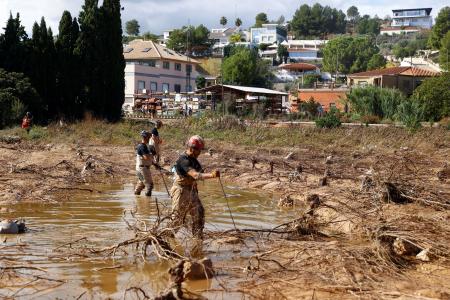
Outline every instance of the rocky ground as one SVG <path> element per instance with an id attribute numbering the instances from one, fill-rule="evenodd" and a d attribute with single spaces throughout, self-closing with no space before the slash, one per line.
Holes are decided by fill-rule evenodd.
<path id="1" fill-rule="evenodd" d="M 228 290 L 241 292 L 255 298 L 324 299 L 338 298 L 389 299 L 450 299 L 450 168 L 448 164 L 450 155 L 449 133 L 445 131 L 431 132 L 422 137 L 406 134 L 400 137 L 380 134 L 378 140 L 369 140 L 350 146 L 345 136 L 327 143 L 306 143 L 301 146 L 280 145 L 276 146 L 244 146 L 237 143 L 208 139 L 208 149 L 199 159 L 208 171 L 216 168 L 221 170 L 224 180 L 249 188 L 280 194 L 280 206 L 287 207 L 296 206 L 305 207 L 305 211 L 294 220 L 287 220 L 286 224 L 273 224 L 274 230 L 267 232 L 236 231 L 207 233 L 207 242 L 220 240 L 230 248 L 242 249 L 248 247 L 251 255 L 215 266 L 218 271 L 239 283 Z M 128 182 L 134 177 L 134 152 L 132 146 L 115 146 L 83 142 L 72 144 L 54 142 L 46 143 L 4 139 L 0 144 L 0 203 L 3 211 L 18 201 L 64 201 L 75 191 L 96 192 L 90 183 L 109 182 Z M 168 143 L 163 146 L 163 166 L 168 170 L 182 149 L 178 144 Z M 364 129 L 349 129 L 340 133 L 352 138 L 356 134 L 364 141 Z M 400 138 L 406 141 L 399 145 Z"/>

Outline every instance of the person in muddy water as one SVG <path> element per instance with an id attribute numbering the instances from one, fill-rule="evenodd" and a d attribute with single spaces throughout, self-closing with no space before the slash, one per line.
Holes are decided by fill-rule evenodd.
<path id="1" fill-rule="evenodd" d="M 158 120 L 157 120 L 154 127 L 151 131 L 151 137 L 149 141 L 149 145 L 154 147 L 156 152 L 155 156 L 155 160 L 159 165 L 160 159 L 160 155 L 161 151 L 160 148 L 162 143 L 162 139 L 160 137 L 158 130 L 159 129 L 161 128 L 163 124 L 162 121 Z"/>
<path id="2" fill-rule="evenodd" d="M 159 167 L 154 160 L 154 156 L 156 152 L 153 146 L 148 145 L 151 134 L 150 132 L 144 130 L 141 133 L 142 140 L 141 141 L 136 148 L 136 172 L 138 179 L 137 184 L 135 188 L 135 195 L 140 195 L 141 191 L 145 188 L 145 195 L 150 197 L 152 193 L 153 186 L 153 182 L 150 170 L 151 165 L 155 165 L 155 167 Z"/>
<path id="3" fill-rule="evenodd" d="M 182 225 L 184 225 L 187 214 L 191 215 L 192 221 L 192 232 L 195 238 L 202 239 L 205 220 L 204 209 L 198 195 L 197 182 L 199 180 L 211 179 L 220 177 L 220 173 L 217 169 L 210 173 L 203 173 L 202 167 L 197 159 L 205 145 L 203 138 L 195 134 L 189 139 L 185 153 L 181 154 L 175 165 L 175 179 L 170 192 L 172 199 L 172 227 L 176 230 Z"/>

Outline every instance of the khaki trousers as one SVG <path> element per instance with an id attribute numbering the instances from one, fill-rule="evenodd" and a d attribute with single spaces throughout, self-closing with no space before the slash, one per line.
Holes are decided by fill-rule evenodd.
<path id="1" fill-rule="evenodd" d="M 138 179 L 138 181 L 135 188 L 135 194 L 139 195 L 144 188 L 146 189 L 145 194 L 147 196 L 151 196 L 152 191 L 153 187 L 153 182 L 151 174 L 150 169 L 149 167 L 139 167 L 139 168 L 136 172 Z"/>
<path id="2" fill-rule="evenodd" d="M 205 222 L 205 215 L 203 206 L 198 196 L 198 191 L 196 185 L 188 186 L 181 186 L 175 183 L 171 189 L 172 205 L 172 227 L 175 228 L 175 232 L 181 225 L 186 225 L 186 217 L 189 213 L 192 219 L 192 233 L 194 237 L 202 239 L 203 235 L 203 230 Z"/>

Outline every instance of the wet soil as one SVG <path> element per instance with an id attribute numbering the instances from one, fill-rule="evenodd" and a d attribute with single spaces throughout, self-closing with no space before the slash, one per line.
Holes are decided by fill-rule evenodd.
<path id="1" fill-rule="evenodd" d="M 209 149 L 199 159 L 208 171 L 219 168 L 227 185 L 232 185 L 262 194 L 270 211 L 274 211 L 279 198 L 289 195 L 293 200 L 294 208 L 284 208 L 288 213 L 267 223 L 269 228 L 300 218 L 296 224 L 288 224 L 286 228 L 299 225 L 308 216 L 309 231 L 289 232 L 285 234 L 249 233 L 243 237 L 244 244 L 216 243 L 219 239 L 243 235 L 235 232 L 223 232 L 232 226 L 225 214 L 220 216 L 206 215 L 207 220 L 211 225 L 228 222 L 228 226 L 210 227 L 205 244 L 207 256 L 219 255 L 223 249 L 229 249 L 229 259 L 216 260 L 215 265 L 220 275 L 220 283 L 212 288 L 228 295 L 245 295 L 251 298 L 328 299 L 450 299 L 450 185 L 445 168 L 450 156 L 448 137 L 444 136 L 441 143 L 417 143 L 416 147 L 390 147 L 376 142 L 352 147 L 332 143 L 298 148 L 287 147 L 255 148 L 212 142 Z M 0 144 L 0 202 L 2 217 L 15 218 L 15 208 L 29 202 L 62 205 L 73 200 L 75 194 L 93 197 L 100 193 L 99 184 L 120 184 L 134 182 L 134 154 L 133 147 L 95 145 L 37 144 L 22 142 L 18 144 Z M 418 260 L 414 255 L 403 256 L 393 253 L 393 241 L 400 238 L 418 245 L 421 250 L 431 249 L 429 261 Z M 384 200 L 384 182 L 390 182 L 399 187 L 408 201 L 401 204 Z M 168 170 L 183 149 L 174 145 L 163 145 L 163 166 Z M 251 210 L 243 210 L 239 217 L 241 207 L 234 207 L 234 215 L 244 220 L 237 225 L 241 229 L 262 228 L 261 224 L 253 224 Z M 304 214 L 310 204 L 306 200 L 311 193 L 320 196 L 320 206 L 311 214 Z M 363 184 L 365 177 L 370 177 L 374 184 Z M 102 262 L 102 266 L 114 266 L 115 262 Z M 71 241 L 71 237 L 63 236 L 60 241 Z M 255 207 L 255 219 L 262 212 Z M 206 182 L 199 186 L 204 190 L 210 183 Z M 318 184 L 325 178 L 327 185 Z M 142 287 L 149 281 L 144 278 Z M 253 208 L 250 201 L 247 208 Z M 100 284 L 89 282 L 93 286 Z"/>

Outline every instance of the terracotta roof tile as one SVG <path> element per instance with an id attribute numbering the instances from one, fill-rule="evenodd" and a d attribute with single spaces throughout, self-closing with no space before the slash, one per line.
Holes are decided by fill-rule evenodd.
<path id="1" fill-rule="evenodd" d="M 280 65 L 279 67 L 280 69 L 295 70 L 316 70 L 318 67 L 312 64 L 304 63 L 290 63 L 292 64 L 288 64 Z"/>
<path id="2" fill-rule="evenodd" d="M 393 75 L 419 76 L 427 77 L 438 76 L 440 75 L 440 73 L 431 71 L 426 69 L 412 67 L 406 66 L 408 67 L 394 67 L 382 69 L 373 70 L 369 71 L 356 73 L 348 75 L 348 77 L 370 77 L 374 76 Z"/>
<path id="3" fill-rule="evenodd" d="M 125 60 L 140 60 L 161 59 L 179 61 L 188 62 L 188 57 L 173 50 L 167 48 L 152 41 L 145 41 L 138 39 L 130 42 L 124 49 L 123 53 Z M 195 59 L 189 58 L 189 62 L 194 64 L 199 63 Z"/>

